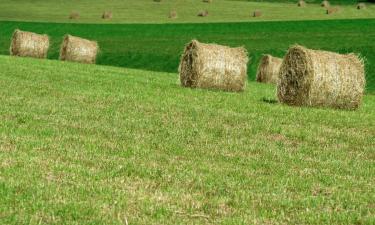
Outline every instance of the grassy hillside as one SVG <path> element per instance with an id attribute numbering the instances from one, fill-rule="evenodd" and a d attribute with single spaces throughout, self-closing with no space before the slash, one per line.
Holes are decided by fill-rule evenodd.
<path id="1" fill-rule="evenodd" d="M 375 95 L 365 96 L 363 106 L 357 111 L 340 111 L 328 109 L 299 108 L 267 103 L 274 98 L 274 86 L 251 83 L 243 94 L 181 88 L 177 82 L 177 74 L 158 73 L 146 71 L 0 56 L 0 120 L 0 224 L 42 223 L 115 224 L 178 224 L 184 223 L 263 224 L 289 223 L 298 224 L 370 224 L 374 222 L 373 192 L 374 182 Z"/>
<path id="2" fill-rule="evenodd" d="M 0 56 L 0 197 L 0 224 L 73 224 L 208 224 L 273 224 L 280 223 L 303 224 L 374 224 L 374 172 L 375 96 L 365 96 L 363 106 L 357 111 L 289 107 L 267 101 L 274 99 L 274 87 L 251 82 L 244 93 L 232 93 L 182 88 L 177 83 L 177 74 L 171 74 L 119 68 L 86 65 Z"/>
<path id="3" fill-rule="evenodd" d="M 238 46 L 243 45 L 248 49 L 251 59 L 249 66 L 249 78 L 254 80 L 257 65 L 261 54 L 268 53 L 281 57 L 285 54 L 289 46 L 298 43 L 311 48 L 322 49 L 344 53 L 352 52 L 359 53 L 367 59 L 366 65 L 367 75 L 367 89 L 369 93 L 375 91 L 375 37 L 375 20 L 339 20 L 335 21 L 314 21 L 280 22 L 242 23 L 189 24 L 141 25 L 137 24 L 129 25 L 94 25 L 39 23 L 5 22 L 0 22 L 0 54 L 9 54 L 10 37 L 14 29 L 18 28 L 41 33 L 46 33 L 51 36 L 52 44 L 50 51 L 49 58 L 58 59 L 59 48 L 64 34 L 68 33 L 92 39 L 98 40 L 101 47 L 101 52 L 97 63 L 102 64 L 145 69 L 159 71 L 176 72 L 181 54 L 186 43 L 195 38 L 205 42 L 214 42 L 231 46 Z"/>
<path id="4" fill-rule="evenodd" d="M 347 5 L 352 4 L 350 5 L 356 4 L 359 2 L 370 2 L 373 0 L 329 0 L 330 3 L 343 5 Z M 257 2 L 266 2 L 283 3 L 294 3 L 299 1 L 297 0 L 230 0 L 233 1 L 240 1 Z M 316 4 L 320 4 L 323 0 L 303 0 L 307 3 Z"/>
<path id="5" fill-rule="evenodd" d="M 205 3 L 201 0 L 164 0 L 159 3 L 149 0 L 95 0 L 95 4 L 90 0 L 0 0 L 0 20 L 34 21 L 53 22 L 103 23 L 169 23 L 192 22 L 196 23 L 217 22 L 227 22 L 277 20 L 314 20 L 364 18 L 375 18 L 375 6 L 370 6 L 365 10 L 357 10 L 354 4 L 350 4 L 342 5 L 340 11 L 333 15 L 325 15 L 325 9 L 316 4 L 311 4 L 305 8 L 298 8 L 295 0 L 293 3 L 257 2 L 240 1 L 214 0 L 212 4 Z M 113 12 L 114 18 L 110 21 L 102 21 L 101 16 L 104 10 L 109 10 Z M 74 11 L 81 13 L 81 19 L 72 21 L 68 19 L 69 14 Z M 257 9 L 263 11 L 263 16 L 258 18 L 252 18 L 252 12 Z M 197 17 L 198 12 L 206 9 L 209 11 L 209 16 L 205 18 Z M 170 10 L 176 10 L 179 18 L 171 20 L 168 16 Z"/>

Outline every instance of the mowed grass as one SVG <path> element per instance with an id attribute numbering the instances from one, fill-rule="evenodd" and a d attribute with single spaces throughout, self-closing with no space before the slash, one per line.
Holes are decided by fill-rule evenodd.
<path id="1" fill-rule="evenodd" d="M 232 46 L 245 46 L 249 53 L 250 58 L 248 74 L 250 80 L 254 80 L 259 60 L 262 54 L 271 54 L 282 58 L 289 47 L 294 44 L 301 44 L 309 48 L 327 50 L 342 53 L 348 53 L 353 52 L 359 54 L 366 59 L 367 93 L 375 93 L 375 19 L 367 20 L 348 20 L 276 22 L 242 23 L 187 24 L 119 24 L 115 25 L 81 24 L 28 23 L 22 22 L 0 22 L 0 54 L 8 55 L 12 33 L 16 28 L 39 33 L 47 33 L 51 38 L 51 47 L 49 53 L 49 59 L 58 59 L 60 47 L 63 37 L 66 33 L 98 41 L 101 49 L 98 59 L 99 64 L 145 69 L 156 71 L 176 72 L 179 64 L 179 60 L 184 48 L 185 44 L 193 39 L 197 39 L 203 42 L 214 43 Z"/>
<path id="2" fill-rule="evenodd" d="M 327 109 L 288 107 L 275 102 L 275 86 L 250 82 L 244 93 L 232 93 L 179 87 L 176 73 L 172 74 L 120 68 L 0 56 L 0 224 L 240 224 L 374 224 L 374 180 L 375 96 L 366 94 L 362 108 L 356 111 L 342 111 Z"/>
<path id="3" fill-rule="evenodd" d="M 356 3 L 340 5 L 340 11 L 332 15 L 326 15 L 326 10 L 318 4 L 310 4 L 305 8 L 297 7 L 296 1 L 292 2 L 258 2 L 240 1 L 214 0 L 212 4 L 205 3 L 201 0 L 164 0 L 159 3 L 152 0 L 95 0 L 95 4 L 90 0 L 16 0 L 0 0 L 0 20 L 59 22 L 88 23 L 181 23 L 192 22 L 196 23 L 219 22 L 229 22 L 291 20 L 311 20 L 344 19 L 375 18 L 375 6 L 370 5 L 364 10 L 356 10 Z M 105 10 L 113 11 L 113 19 L 109 21 L 102 21 L 101 16 Z M 68 20 L 70 12 L 79 12 L 82 17 L 78 20 Z M 170 10 L 176 10 L 178 14 L 178 18 L 174 19 L 169 19 L 168 17 Z M 198 17 L 197 13 L 203 10 L 209 10 L 209 16 L 204 18 Z M 252 17 L 253 10 L 260 10 L 264 13 L 261 17 L 257 18 Z"/>

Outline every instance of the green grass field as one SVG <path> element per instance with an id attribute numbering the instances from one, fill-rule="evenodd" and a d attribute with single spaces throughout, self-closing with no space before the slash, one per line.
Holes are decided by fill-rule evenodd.
<path id="1" fill-rule="evenodd" d="M 67 33 L 99 41 L 101 52 L 98 59 L 99 64 L 145 69 L 155 71 L 177 72 L 180 57 L 186 43 L 195 38 L 203 42 L 212 42 L 232 46 L 245 46 L 251 58 L 248 72 L 250 80 L 254 80 L 258 62 L 262 54 L 268 53 L 281 57 L 285 54 L 289 46 L 298 43 L 314 49 L 321 49 L 343 53 L 354 52 L 366 57 L 367 93 L 375 93 L 375 20 L 371 19 L 365 20 L 349 20 L 269 22 L 249 23 L 225 23 L 203 24 L 134 24 L 130 25 L 116 24 L 111 25 L 83 24 L 26 23 L 22 22 L 0 22 L 0 54 L 8 55 L 11 35 L 14 29 L 18 28 L 39 33 L 46 33 L 51 36 L 51 46 L 49 58 L 57 60 L 63 36 Z"/>
<path id="2" fill-rule="evenodd" d="M 300 8 L 296 6 L 297 0 L 293 2 L 259 2 L 239 1 L 215 0 L 210 4 L 205 3 L 200 0 L 164 0 L 159 3 L 149 0 L 95 0 L 95 3 L 91 0 L 0 0 L 0 20 L 22 21 L 57 22 L 100 23 L 104 24 L 111 23 L 181 23 L 192 22 L 196 23 L 219 22 L 238 22 L 296 20 L 313 20 L 344 19 L 375 18 L 375 6 L 368 6 L 366 10 L 357 10 L 354 3 L 348 4 L 349 1 L 339 1 L 347 4 L 340 5 L 340 10 L 337 14 L 329 15 L 325 14 L 326 10 L 319 5 L 319 0 L 305 8 Z M 113 12 L 114 18 L 109 21 L 102 21 L 101 16 L 104 10 L 109 10 Z M 74 11 L 79 12 L 82 17 L 78 20 L 74 21 L 68 19 L 69 14 Z M 209 16 L 204 18 L 197 17 L 198 12 L 206 9 L 209 11 Z M 170 10 L 176 10 L 179 18 L 171 20 L 168 16 Z M 263 12 L 263 16 L 258 18 L 253 18 L 252 14 L 257 8 Z"/>
<path id="3" fill-rule="evenodd" d="M 0 56 L 0 224 L 368 224 L 374 224 L 374 174 L 375 96 L 366 94 L 362 108 L 356 111 L 290 107 L 274 103 L 275 95 L 274 86 L 250 82 L 244 93 L 233 93 L 183 88 L 178 85 L 177 74 L 164 73 L 120 68 Z"/>
<path id="4" fill-rule="evenodd" d="M 320 0 L 306 0 L 310 4 L 305 8 L 298 8 L 295 0 L 215 0 L 210 4 L 197 0 L 164 0 L 160 3 L 147 0 L 0 0 L 0 224 L 247 224 L 375 224 L 375 112 L 375 5 L 370 5 L 364 10 L 355 9 L 356 0 L 331 0 L 332 5 L 340 7 L 339 13 L 325 15 L 325 9 L 319 6 Z M 362 106 L 355 111 L 285 106 L 276 101 L 275 86 L 253 82 L 258 62 L 263 53 L 282 57 L 292 44 L 300 44 L 310 48 L 346 53 L 352 52 L 362 55 L 366 64 L 366 92 Z M 243 46 L 249 51 L 248 87 L 243 93 L 183 88 L 179 84 L 177 69 L 184 45 L 192 39 L 232 46 Z M 8 56 L 12 32 L 16 29 L 48 34 L 52 40 L 47 60 L 13 57 Z M 98 41 L 101 49 L 96 66 L 57 61 L 63 36 L 67 33 Z M 114 12 L 114 19 L 105 21 L 99 18 L 105 9 Z M 81 14 L 80 20 L 69 20 L 68 16 L 73 10 Z M 262 17 L 254 18 L 250 15 L 256 8 L 264 12 Z M 197 17 L 197 12 L 205 9 L 209 10 L 209 16 L 204 18 Z M 178 12 L 178 19 L 167 18 L 170 9 Z"/>

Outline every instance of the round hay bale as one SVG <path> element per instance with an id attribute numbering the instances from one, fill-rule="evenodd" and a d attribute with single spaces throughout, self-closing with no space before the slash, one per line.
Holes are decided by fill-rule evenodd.
<path id="1" fill-rule="evenodd" d="M 203 0 L 204 3 L 212 3 L 213 0 Z"/>
<path id="2" fill-rule="evenodd" d="M 270 55 L 263 55 L 263 56 L 260 61 L 257 71 L 256 80 L 257 82 L 268 83 L 277 84 L 277 83 L 279 72 L 280 67 L 282 63 L 282 59 L 280 58 L 274 57 Z"/>
<path id="3" fill-rule="evenodd" d="M 308 49 L 302 46 L 297 45 L 290 48 L 284 58 L 280 70 L 277 88 L 277 95 L 280 102 L 290 105 L 299 106 L 306 106 L 329 107 L 343 109 L 355 109 L 359 107 L 362 101 L 365 85 L 365 78 L 364 65 L 362 60 L 354 54 L 348 54 L 344 55 L 331 52 Z"/>
<path id="4" fill-rule="evenodd" d="M 298 0 L 297 6 L 300 7 L 306 7 L 306 2 L 304 0 L 300 0 L 299 2 Z"/>
<path id="5" fill-rule="evenodd" d="M 258 17 L 262 16 L 262 12 L 259 10 L 255 10 L 253 13 L 253 17 Z"/>
<path id="6" fill-rule="evenodd" d="M 339 9 L 338 7 L 330 7 L 326 9 L 326 14 L 330 15 L 331 14 L 336 13 L 340 10 Z"/>
<path id="7" fill-rule="evenodd" d="M 80 14 L 77 12 L 73 12 L 69 15 L 69 19 L 79 19 L 80 18 Z"/>
<path id="8" fill-rule="evenodd" d="M 357 9 L 360 10 L 361 9 L 365 9 L 366 8 L 366 4 L 364 3 L 358 3 L 357 5 Z"/>
<path id="9" fill-rule="evenodd" d="M 15 56 L 27 57 L 40 58 L 46 58 L 47 56 L 48 51 L 49 47 L 49 38 L 46 34 L 42 35 L 30 32 L 22 31 L 18 29 L 16 29 L 13 34 L 10 47 L 10 55 Z"/>
<path id="10" fill-rule="evenodd" d="M 94 64 L 96 61 L 96 57 L 99 50 L 99 48 L 97 42 L 69 35 L 65 35 L 65 36 L 62 43 L 60 53 L 60 60 L 65 61 L 70 61 L 83 63 Z"/>
<path id="11" fill-rule="evenodd" d="M 105 11 L 102 15 L 102 19 L 112 19 L 113 17 L 113 13 L 110 11 Z"/>
<path id="12" fill-rule="evenodd" d="M 169 16 L 168 17 L 172 19 L 176 19 L 178 16 L 177 17 L 177 12 L 174 10 L 173 10 L 169 12 Z"/>
<path id="13" fill-rule="evenodd" d="M 330 5 L 329 1 L 325 0 L 323 2 L 322 0 L 321 7 L 327 7 L 325 8 L 330 7 Z"/>
<path id="14" fill-rule="evenodd" d="M 208 11 L 206 10 L 199 12 L 198 15 L 200 17 L 207 17 L 208 15 Z"/>
<path id="15" fill-rule="evenodd" d="M 180 62 L 179 71 L 181 85 L 185 87 L 200 88 L 217 89 L 227 91 L 242 91 L 245 89 L 247 78 L 247 66 L 248 58 L 246 49 L 242 47 L 234 48 L 213 44 L 207 44 L 201 43 L 196 40 L 193 40 L 186 46 Z"/>

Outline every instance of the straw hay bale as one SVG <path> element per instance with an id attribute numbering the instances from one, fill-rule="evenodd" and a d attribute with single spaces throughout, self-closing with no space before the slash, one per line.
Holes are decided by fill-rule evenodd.
<path id="1" fill-rule="evenodd" d="M 280 58 L 274 57 L 270 55 L 263 55 L 263 56 L 260 61 L 258 68 L 256 77 L 256 81 L 259 82 L 277 84 L 277 83 L 279 72 L 280 67 L 282 63 L 282 59 Z"/>
<path id="2" fill-rule="evenodd" d="M 339 11 L 339 8 L 337 7 L 330 7 L 326 9 L 326 14 L 329 14 L 327 15 L 335 13 Z"/>
<path id="3" fill-rule="evenodd" d="M 365 77 L 363 61 L 359 57 L 354 54 L 348 54 L 344 55 L 331 52 L 308 49 L 299 45 L 289 48 L 288 52 L 284 58 L 280 70 L 277 88 L 277 95 L 280 102 L 290 105 L 301 106 L 309 106 L 328 107 L 346 109 L 355 109 L 359 107 L 362 101 L 365 85 Z"/>
<path id="4" fill-rule="evenodd" d="M 364 3 L 358 3 L 357 5 L 357 9 L 361 10 L 359 9 L 365 9 L 366 8 L 366 4 Z"/>
<path id="5" fill-rule="evenodd" d="M 177 14 L 178 13 L 174 10 L 172 10 L 169 12 L 169 16 L 168 17 L 172 19 L 174 19 L 178 17 Z"/>
<path id="6" fill-rule="evenodd" d="M 208 3 L 212 3 L 213 0 L 203 0 L 203 2 Z"/>
<path id="7" fill-rule="evenodd" d="M 80 18 L 80 14 L 77 12 L 73 12 L 69 15 L 69 19 L 79 19 Z"/>
<path id="8" fill-rule="evenodd" d="M 253 13 L 253 17 L 258 17 L 262 16 L 262 12 L 259 10 L 255 10 Z"/>
<path id="9" fill-rule="evenodd" d="M 10 51 L 10 55 L 15 56 L 27 57 L 42 58 L 46 58 L 47 56 L 48 51 L 49 47 L 49 37 L 46 35 L 42 35 L 30 32 L 22 31 L 18 29 L 16 29 L 13 34 L 11 42 Z"/>
<path id="10" fill-rule="evenodd" d="M 63 42 L 61 46 L 60 55 L 60 60 L 65 61 L 71 61 L 84 63 L 93 64 L 96 62 L 96 57 L 99 50 L 99 48 L 97 42 L 69 35 L 65 35 Z"/>
<path id="11" fill-rule="evenodd" d="M 200 88 L 217 89 L 227 91 L 242 91 L 245 89 L 247 78 L 247 66 L 248 58 L 246 49 L 241 47 L 237 48 L 230 48 L 230 47 L 213 44 L 206 44 L 198 42 L 197 40 L 193 40 L 187 45 L 181 58 L 179 69 L 181 85 L 185 87 Z"/>
<path id="12" fill-rule="evenodd" d="M 200 12 L 199 11 L 198 16 L 203 17 L 204 17 L 208 16 L 208 12 L 209 11 L 205 10 Z"/>
<path id="13" fill-rule="evenodd" d="M 330 7 L 330 5 L 329 1 L 325 0 L 323 2 L 322 0 L 321 7 L 327 7 L 325 8 Z"/>
<path id="14" fill-rule="evenodd" d="M 299 0 L 297 4 L 298 7 L 306 7 L 306 2 L 303 0 Z"/>
<path id="15" fill-rule="evenodd" d="M 110 11 L 105 11 L 102 15 L 102 19 L 112 19 L 113 17 L 113 13 Z"/>

